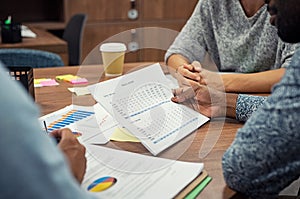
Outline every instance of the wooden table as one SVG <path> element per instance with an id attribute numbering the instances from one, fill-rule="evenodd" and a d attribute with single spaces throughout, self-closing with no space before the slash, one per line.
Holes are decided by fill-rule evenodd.
<path id="1" fill-rule="evenodd" d="M 215 119 L 206 124 L 196 131 L 181 141 L 160 154 L 159 157 L 163 157 L 185 161 L 198 162 L 203 162 L 204 166 L 208 173 L 213 179 L 199 196 L 199 198 L 214 199 L 229 198 L 236 193 L 226 187 L 222 173 L 221 158 L 225 151 L 231 144 L 238 128 L 242 127 L 243 124 L 231 119 Z M 72 87 L 72 85 L 61 81 L 58 87 L 44 87 L 35 89 L 36 101 L 41 107 L 42 114 L 46 114 L 62 108 L 72 103 L 80 105 L 92 105 L 96 102 L 90 95 L 86 96 L 76 96 L 67 91 L 67 87 Z M 57 75 L 66 74 L 72 74 L 88 78 L 90 84 L 105 80 L 106 78 L 102 76 L 103 72 L 103 68 L 100 66 L 83 66 L 81 67 L 72 67 L 52 68 L 34 69 L 34 74 L 35 78 L 43 78 L 41 77 L 53 78 Z M 131 143 L 109 142 L 106 146 L 130 151 L 143 154 L 150 155 L 150 154 L 144 146 L 139 143 Z M 130 64 L 125 64 L 125 72 L 139 68 L 138 66 L 144 66 L 150 63 L 132 63 Z"/>
<path id="2" fill-rule="evenodd" d="M 68 47 L 67 42 L 57 37 L 43 29 L 31 27 L 28 27 L 38 36 L 35 38 L 23 38 L 21 43 L 6 44 L 2 43 L 0 37 L 0 48 L 25 48 L 41 50 L 52 52 L 57 54 L 60 55 L 62 59 L 65 64 L 68 64 Z"/>

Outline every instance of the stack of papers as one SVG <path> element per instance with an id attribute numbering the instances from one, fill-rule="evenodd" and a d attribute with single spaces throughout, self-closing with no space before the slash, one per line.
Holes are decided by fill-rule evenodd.
<path id="1" fill-rule="evenodd" d="M 208 121 L 208 118 L 185 106 L 171 102 L 172 92 L 159 64 L 155 64 L 135 72 L 88 87 L 94 97 L 99 103 L 89 107 L 71 105 L 40 118 L 41 126 L 45 125 L 49 132 L 61 128 L 69 128 L 77 134 L 79 141 L 87 148 L 87 168 L 82 184 L 82 188 L 100 198 L 195 198 L 210 181 L 211 179 L 203 169 L 203 163 L 196 163 L 165 159 L 102 147 L 97 145 L 106 143 L 112 138 L 138 142 L 139 140 L 154 156 L 180 140 Z"/>
<path id="2" fill-rule="evenodd" d="M 203 163 L 198 163 L 184 162 L 142 155 L 93 145 L 94 144 L 103 144 L 107 143 L 111 134 L 111 130 L 115 127 L 116 123 L 111 118 L 106 116 L 103 120 L 99 121 L 95 118 L 98 111 L 105 115 L 99 103 L 94 106 L 90 107 L 71 105 L 40 118 L 41 126 L 46 123 L 49 132 L 61 128 L 70 128 L 73 132 L 77 132 L 78 139 L 87 149 L 87 167 L 85 176 L 82 184 L 82 188 L 96 195 L 96 197 L 103 198 L 172 198 L 176 196 L 176 198 L 194 198 L 208 183 L 211 179 L 203 169 Z"/>
<path id="3" fill-rule="evenodd" d="M 203 168 L 203 164 L 199 163 L 183 162 L 148 156 L 122 151 L 107 148 L 98 146 L 87 145 L 87 171 L 82 184 L 83 189 L 93 193 L 99 198 L 152 198 L 172 198 L 175 196 L 202 172 Z"/>
<path id="4" fill-rule="evenodd" d="M 96 101 L 110 114 L 121 127 L 123 127 L 140 140 L 143 145 L 155 156 L 172 145 L 182 139 L 207 122 L 209 118 L 183 105 L 172 102 L 171 98 L 173 95 L 172 90 L 169 86 L 169 82 L 165 76 L 159 64 L 155 64 L 128 74 L 90 86 L 88 88 Z"/>

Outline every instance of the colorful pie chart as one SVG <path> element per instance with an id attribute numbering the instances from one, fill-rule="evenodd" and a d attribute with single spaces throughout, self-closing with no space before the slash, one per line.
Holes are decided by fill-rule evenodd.
<path id="1" fill-rule="evenodd" d="M 117 181 L 117 179 L 113 177 L 105 176 L 107 177 L 102 177 L 96 180 L 88 186 L 87 190 L 91 192 L 100 192 L 105 190 L 109 188 L 114 185 Z"/>

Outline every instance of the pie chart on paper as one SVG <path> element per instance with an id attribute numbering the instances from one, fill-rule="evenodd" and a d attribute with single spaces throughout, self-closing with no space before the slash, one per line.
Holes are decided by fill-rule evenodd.
<path id="1" fill-rule="evenodd" d="M 117 181 L 117 179 L 113 177 L 105 176 L 107 177 L 102 177 L 98 179 L 93 182 L 88 186 L 87 190 L 91 192 L 101 192 L 109 188 L 114 185 Z"/>

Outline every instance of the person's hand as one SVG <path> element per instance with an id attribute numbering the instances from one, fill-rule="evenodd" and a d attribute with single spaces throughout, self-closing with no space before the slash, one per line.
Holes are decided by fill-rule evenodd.
<path id="1" fill-rule="evenodd" d="M 189 87 L 186 86 L 173 90 L 174 97 L 170 100 L 177 103 L 182 103 L 188 100 L 193 99 L 199 112 L 208 117 L 217 117 L 226 116 L 226 93 L 213 89 L 203 85 L 198 84 L 197 86 Z"/>
<path id="2" fill-rule="evenodd" d="M 196 83 L 200 83 L 202 85 L 206 85 L 212 88 L 222 91 L 224 91 L 224 86 L 223 81 L 221 75 L 216 72 L 210 71 L 202 68 L 201 64 L 199 62 L 195 61 L 191 64 L 183 64 L 182 66 L 178 67 L 177 72 L 184 77 L 184 79 L 180 78 L 178 78 L 179 84 L 180 86 L 189 84 L 194 88 Z"/>
<path id="3" fill-rule="evenodd" d="M 69 165 L 73 174 L 80 184 L 82 181 L 86 170 L 86 166 L 85 147 L 81 145 L 70 129 L 63 128 L 65 129 L 56 130 L 51 132 L 50 135 L 59 140 L 60 140 L 57 146 L 59 147 L 64 154 L 67 159 L 69 163 Z"/>
<path id="4" fill-rule="evenodd" d="M 202 68 L 200 63 L 195 61 L 191 64 L 183 64 L 183 65 L 178 67 L 176 71 L 184 77 L 192 81 L 194 81 L 200 83 L 201 79 L 200 75 L 198 74 L 200 73 Z"/>

